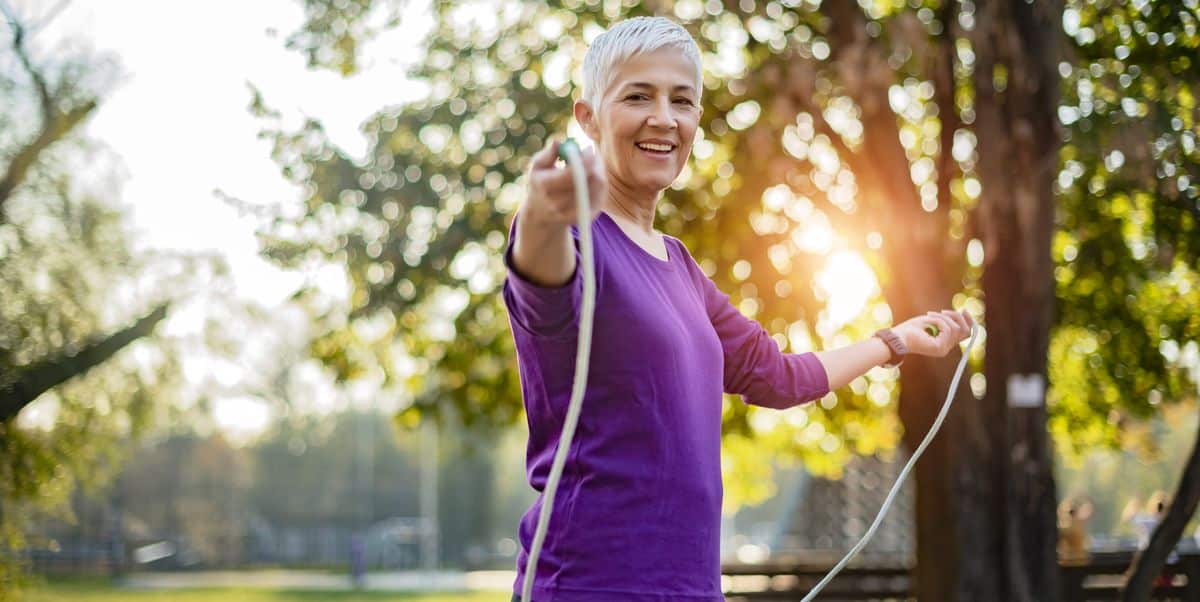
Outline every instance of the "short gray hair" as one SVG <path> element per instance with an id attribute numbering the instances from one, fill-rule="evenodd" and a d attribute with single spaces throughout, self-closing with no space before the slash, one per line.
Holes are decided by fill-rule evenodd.
<path id="1" fill-rule="evenodd" d="M 594 40 L 587 50 L 583 65 L 584 87 L 583 98 L 591 107 L 593 111 L 598 111 L 601 99 L 612 82 L 616 66 L 636 54 L 653 52 L 665 47 L 679 48 L 695 66 L 696 76 L 695 87 L 698 101 L 703 89 L 701 59 L 698 45 L 688 31 L 678 24 L 664 17 L 646 17 L 642 16 L 624 20 L 614 25 Z"/>

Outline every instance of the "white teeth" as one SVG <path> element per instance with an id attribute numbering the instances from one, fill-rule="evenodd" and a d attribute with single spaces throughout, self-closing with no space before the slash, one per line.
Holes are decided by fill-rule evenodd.
<path id="1" fill-rule="evenodd" d="M 663 152 L 667 152 L 671 151 L 673 147 L 669 145 L 664 145 L 648 143 L 638 143 L 639 148 Z"/>

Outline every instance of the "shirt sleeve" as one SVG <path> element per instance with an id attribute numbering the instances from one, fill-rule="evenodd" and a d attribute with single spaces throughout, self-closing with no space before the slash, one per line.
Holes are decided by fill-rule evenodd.
<path id="1" fill-rule="evenodd" d="M 747 404 L 778 409 L 783 409 L 819 399 L 830 391 L 828 377 L 823 366 L 814 352 L 795 354 L 782 352 L 775 341 L 758 322 L 745 316 L 730 301 L 729 295 L 723 292 L 703 273 L 695 262 L 691 259 L 692 277 L 698 284 L 710 320 L 721 342 L 724 358 L 723 384 L 726 393 L 740 394 Z"/>
<path id="2" fill-rule="evenodd" d="M 504 254 L 504 263 L 507 269 L 507 274 L 502 288 L 504 301 L 513 323 L 533 335 L 541 337 L 554 337 L 568 335 L 577 327 L 582 295 L 581 256 L 576 226 L 570 227 L 574 243 L 575 269 L 569 281 L 558 287 L 547 287 L 533 283 L 518 271 L 513 262 L 513 251 L 516 235 L 516 224 L 519 214 L 514 218 L 510 227 L 508 240 Z"/>

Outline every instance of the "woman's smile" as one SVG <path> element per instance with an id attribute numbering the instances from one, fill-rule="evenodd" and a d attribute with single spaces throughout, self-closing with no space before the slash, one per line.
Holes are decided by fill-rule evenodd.
<path id="1" fill-rule="evenodd" d="M 638 141 L 634 144 L 642 154 L 654 159 L 669 159 L 679 145 L 668 139 L 660 138 L 650 138 Z"/>
<path id="2" fill-rule="evenodd" d="M 670 161 L 674 152 L 674 147 L 655 145 L 635 144 L 635 146 L 642 155 L 654 161 Z"/>

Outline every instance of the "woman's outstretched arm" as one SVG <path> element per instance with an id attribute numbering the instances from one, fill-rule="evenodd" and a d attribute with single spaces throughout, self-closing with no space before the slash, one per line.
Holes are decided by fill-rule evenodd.
<path id="1" fill-rule="evenodd" d="M 570 281 L 576 270 L 576 263 L 572 237 L 569 227 L 576 221 L 576 193 L 571 173 L 566 166 L 556 167 L 556 158 L 559 142 L 551 139 L 544 148 L 533 156 L 528 169 L 527 195 L 518 213 L 521 218 L 515 222 L 515 240 L 512 259 L 513 269 L 532 284 L 544 287 L 561 287 Z M 600 210 L 607 195 L 607 179 L 600 161 L 596 158 L 594 149 L 589 149 L 580 155 L 587 175 L 592 217 Z"/>
<path id="2" fill-rule="evenodd" d="M 908 346 L 910 355 L 925 355 L 935 357 L 943 357 L 959 342 L 969 336 L 974 321 L 966 311 L 943 310 L 938 312 L 928 312 L 923 316 L 915 317 L 891 328 Z M 880 337 L 873 336 L 866 340 L 840 348 L 814 352 L 824 367 L 829 380 L 830 390 L 835 390 L 848 384 L 854 379 L 888 360 L 892 352 Z M 937 327 L 937 336 L 929 335 L 924 329 L 931 325 Z"/>
<path id="3" fill-rule="evenodd" d="M 888 360 L 892 354 L 883 339 L 873 336 L 868 339 L 844 347 L 814 352 L 825 369 L 831 391 L 836 390 L 848 384 L 854 379 Z"/>

